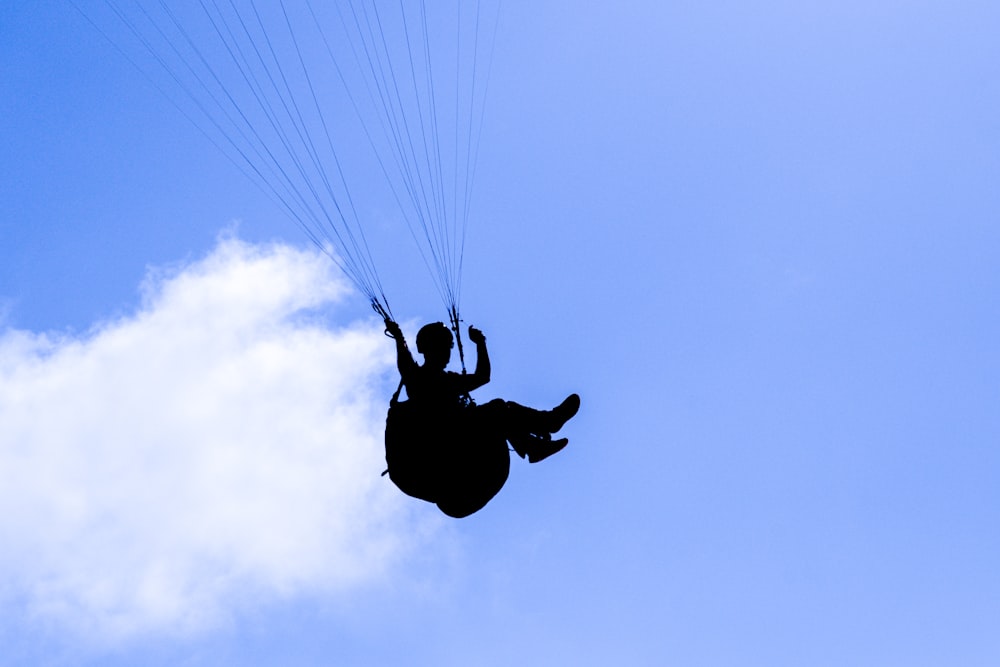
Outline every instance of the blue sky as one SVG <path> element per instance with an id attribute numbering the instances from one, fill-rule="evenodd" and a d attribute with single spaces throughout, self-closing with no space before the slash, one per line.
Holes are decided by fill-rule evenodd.
<path id="1" fill-rule="evenodd" d="M 379 480 L 382 408 L 394 386 L 390 347 L 366 303 L 317 257 L 302 234 L 65 2 L 8 0 L 0 10 L 0 539 L 0 664 L 101 665 L 548 665 L 995 665 L 1000 659 L 1000 514 L 999 319 L 1000 7 L 990 2 L 506 2 L 498 41 L 465 264 L 462 313 L 489 336 L 494 381 L 478 393 L 545 407 L 577 390 L 584 408 L 567 428 L 569 448 L 538 466 L 515 459 L 506 488 L 481 513 L 455 523 Z M 385 287 L 407 331 L 445 314 L 408 237 L 394 244 L 383 227 Z"/>

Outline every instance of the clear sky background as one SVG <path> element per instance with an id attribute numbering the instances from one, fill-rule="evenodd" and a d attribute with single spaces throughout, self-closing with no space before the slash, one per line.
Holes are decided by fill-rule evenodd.
<path id="1" fill-rule="evenodd" d="M 515 458 L 506 488 L 481 513 L 453 522 L 380 478 L 383 409 L 395 385 L 391 346 L 367 306 L 310 247 L 301 232 L 152 88 L 66 1 L 4 0 L 0 16 L 0 665 L 368 665 L 989 666 L 1000 664 L 1000 423 L 1000 4 L 983 0 L 880 2 L 509 1 L 504 4 L 466 261 L 463 314 L 488 334 L 495 379 L 477 394 L 548 407 L 575 390 L 584 398 L 564 452 L 536 466 Z M 382 278 L 406 331 L 445 314 L 409 238 L 385 246 Z"/>

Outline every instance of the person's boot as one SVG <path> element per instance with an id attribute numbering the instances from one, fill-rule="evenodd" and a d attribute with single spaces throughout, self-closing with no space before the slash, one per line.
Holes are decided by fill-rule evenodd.
<path id="1" fill-rule="evenodd" d="M 567 438 L 553 441 L 550 437 L 530 434 L 525 434 L 510 438 L 509 441 L 517 454 L 522 458 L 526 457 L 530 464 L 541 461 L 564 448 L 569 443 Z"/>
<path id="2" fill-rule="evenodd" d="M 556 440 L 538 438 L 538 443 L 537 441 L 527 453 L 527 458 L 529 463 L 535 463 L 539 462 L 563 449 L 568 443 L 568 438 L 563 438 Z"/>
<path id="3" fill-rule="evenodd" d="M 547 413 L 549 422 L 548 425 L 550 433 L 555 433 L 559 431 L 567 421 L 577 413 L 580 407 L 580 397 L 574 393 L 569 396 L 558 406 Z"/>

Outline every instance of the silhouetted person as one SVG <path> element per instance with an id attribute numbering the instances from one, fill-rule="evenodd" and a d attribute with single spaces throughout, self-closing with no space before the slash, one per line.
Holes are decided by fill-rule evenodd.
<path id="1" fill-rule="evenodd" d="M 498 398 L 482 405 L 473 404 L 468 394 L 489 382 L 491 370 L 485 335 L 475 327 L 469 327 L 469 340 L 476 345 L 477 359 L 473 374 L 460 374 L 446 370 L 454 343 L 451 331 L 441 322 L 429 324 L 420 329 L 416 338 L 417 350 L 425 357 L 422 365 L 416 364 L 397 323 L 386 320 L 386 331 L 395 339 L 399 372 L 409 400 L 404 403 L 393 402 L 394 407 L 405 406 L 405 417 L 395 418 L 391 407 L 386 434 L 387 461 L 395 451 L 397 460 L 408 455 L 406 466 L 420 466 L 422 477 L 435 479 L 416 492 L 400 483 L 389 460 L 389 474 L 405 493 L 437 503 L 446 514 L 463 517 L 481 508 L 499 489 L 506 479 L 509 462 L 507 441 L 517 454 L 531 463 L 539 462 L 564 448 L 569 440 L 550 438 L 579 410 L 580 398 L 574 393 L 553 410 L 540 411 Z M 450 495 L 467 497 L 454 503 L 442 502 L 440 488 L 455 486 L 454 478 L 467 474 L 462 465 L 483 476 L 482 493 L 471 481 Z M 499 457 L 498 445 L 502 445 L 503 462 Z M 434 460 L 417 460 L 422 455 Z M 405 449 L 396 441 L 405 441 Z"/>

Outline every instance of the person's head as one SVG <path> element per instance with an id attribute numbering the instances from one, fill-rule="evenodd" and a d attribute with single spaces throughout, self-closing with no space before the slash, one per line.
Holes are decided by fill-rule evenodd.
<path id="1" fill-rule="evenodd" d="M 426 325 L 419 330 L 416 339 L 417 350 L 424 356 L 426 365 L 434 367 L 445 368 L 450 360 L 451 351 L 454 345 L 453 334 L 442 322 L 437 322 Z"/>

